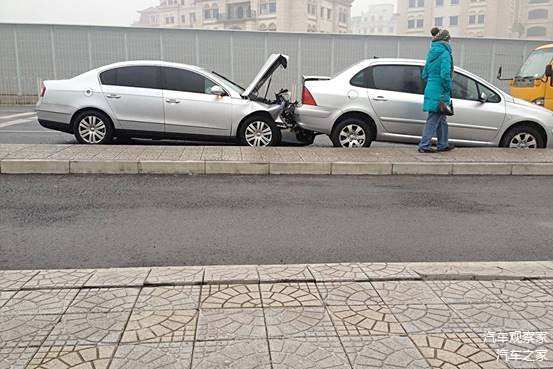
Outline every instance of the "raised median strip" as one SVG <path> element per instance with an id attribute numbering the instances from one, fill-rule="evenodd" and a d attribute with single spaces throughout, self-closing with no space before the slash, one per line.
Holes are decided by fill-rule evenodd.
<path id="1" fill-rule="evenodd" d="M 7 174 L 125 174 L 190 175 L 446 175 L 534 175 L 553 176 L 553 150 L 518 150 L 485 148 L 475 149 L 458 149 L 450 153 L 425 155 L 408 148 L 374 148 L 358 150 L 313 147 L 301 148 L 257 148 L 226 146 L 126 146 L 122 145 L 104 146 L 64 145 L 11 145 L 1 144 L 0 149 L 0 173 Z"/>
<path id="2" fill-rule="evenodd" d="M 473 368 L 492 369 L 553 367 L 553 328 L 550 321 L 553 311 L 553 261 L 530 262 L 424 263 L 363 263 L 276 265 L 145 267 L 104 269 L 23 270 L 0 271 L 0 367 L 13 368 L 274 368 Z M 531 353 L 532 361 L 517 361 L 513 351 Z M 504 341 L 503 337 L 520 337 L 518 341 Z"/>

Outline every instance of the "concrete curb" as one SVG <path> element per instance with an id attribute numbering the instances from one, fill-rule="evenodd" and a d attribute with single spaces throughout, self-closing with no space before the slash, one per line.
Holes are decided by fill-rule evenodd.
<path id="1" fill-rule="evenodd" d="M 151 160 L 66 160 L 44 159 L 2 159 L 0 163 L 0 173 L 5 174 L 145 174 L 168 175 L 325 175 L 367 175 L 371 176 L 394 175 L 456 175 L 553 176 L 553 163 L 547 162 L 542 163 L 454 162 L 349 162 L 303 162 L 218 161 L 207 161 L 199 160 L 185 161 Z"/>

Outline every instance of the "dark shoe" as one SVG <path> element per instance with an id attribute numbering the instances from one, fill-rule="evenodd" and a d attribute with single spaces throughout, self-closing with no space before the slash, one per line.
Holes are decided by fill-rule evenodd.
<path id="1" fill-rule="evenodd" d="M 436 150 L 439 152 L 447 152 L 451 151 L 455 149 L 455 146 L 453 144 L 449 144 L 448 147 L 441 149 Z"/>
<path id="2" fill-rule="evenodd" d="M 435 153 L 436 151 L 435 149 L 431 148 L 418 148 L 418 152 L 421 153 Z"/>

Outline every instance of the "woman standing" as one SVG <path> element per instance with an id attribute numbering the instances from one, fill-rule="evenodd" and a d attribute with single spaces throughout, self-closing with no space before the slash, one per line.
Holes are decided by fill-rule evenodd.
<path id="1" fill-rule="evenodd" d="M 449 31 L 442 29 L 433 38 L 431 47 L 426 59 L 426 63 L 421 75 L 426 84 L 423 110 L 428 113 L 428 117 L 419 146 L 418 151 L 422 153 L 432 153 L 436 151 L 431 146 L 432 137 L 436 135 L 438 139 L 437 150 L 439 152 L 450 151 L 454 149 L 453 145 L 449 144 L 448 139 L 448 132 L 447 117 L 448 111 L 451 107 L 451 94 L 453 70 L 453 63 L 452 52 L 449 42 L 451 37 Z"/>

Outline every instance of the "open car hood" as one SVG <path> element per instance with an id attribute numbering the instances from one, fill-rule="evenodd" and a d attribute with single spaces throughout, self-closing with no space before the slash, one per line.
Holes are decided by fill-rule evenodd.
<path id="1" fill-rule="evenodd" d="M 262 88 L 263 86 L 276 70 L 281 66 L 285 69 L 287 68 L 288 64 L 289 57 L 287 55 L 277 54 L 272 54 L 268 59 L 252 82 L 245 90 L 242 94 L 243 97 L 250 97 Z"/>

